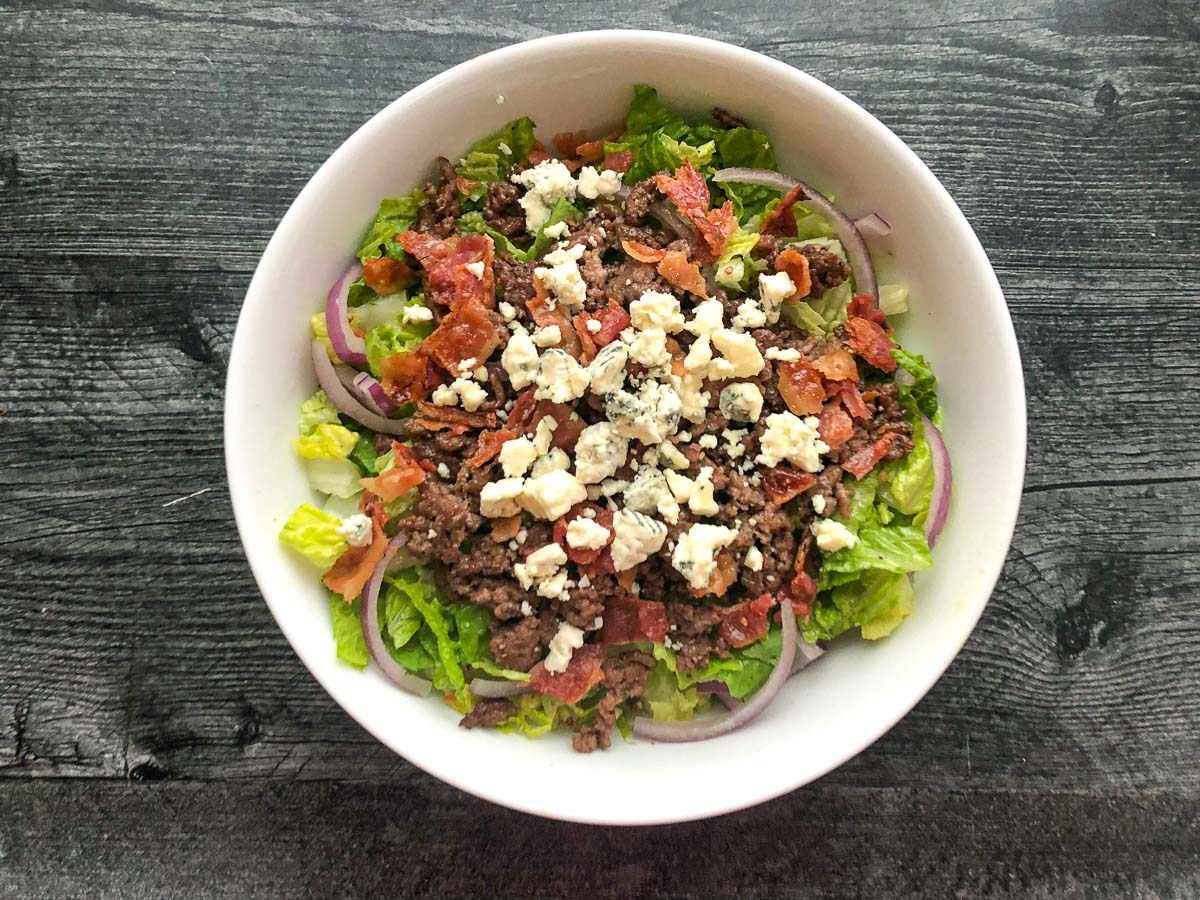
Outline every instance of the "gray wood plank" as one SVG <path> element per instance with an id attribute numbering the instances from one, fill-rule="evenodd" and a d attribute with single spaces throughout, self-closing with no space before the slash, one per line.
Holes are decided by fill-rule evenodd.
<path id="1" fill-rule="evenodd" d="M 953 896 L 980 898 L 1194 897 L 1200 894 L 1200 825 L 1195 804 L 1164 793 L 1110 798 L 819 786 L 720 820 L 651 829 L 601 829 L 551 822 L 501 810 L 423 779 L 401 778 L 379 785 L 298 784 L 252 785 L 237 784 L 134 786 L 72 782 L 25 782 L 0 792 L 0 897 L 94 898 L 301 897 L 682 897 L 749 898 Z"/>

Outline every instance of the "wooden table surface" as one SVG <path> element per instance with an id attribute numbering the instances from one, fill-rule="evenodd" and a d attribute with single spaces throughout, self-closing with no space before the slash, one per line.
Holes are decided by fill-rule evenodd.
<path id="1" fill-rule="evenodd" d="M 273 4 L 208 0 L 0 0 L 0 897 L 592 896 L 597 897 L 1200 896 L 1200 438 L 1195 399 L 1200 380 L 1200 6 L 1147 0 L 848 0 L 844 3 L 596 2 L 453 4 L 419 2 Z M 813 72 L 875 113 L 926 160 L 961 205 L 995 264 L 1017 326 L 1028 384 L 1030 445 L 1024 505 L 1004 576 L 966 649 L 923 703 L 868 751 L 815 784 L 755 809 L 713 821 L 646 830 L 598 829 L 539 820 L 470 798 L 416 770 L 366 735 L 318 687 L 278 632 L 250 577 L 232 520 L 222 461 L 222 390 L 232 332 L 249 276 L 279 217 L 318 165 L 358 125 L 400 93 L 469 56 L 548 32 L 616 26 L 675 30 L 729 40 Z"/>

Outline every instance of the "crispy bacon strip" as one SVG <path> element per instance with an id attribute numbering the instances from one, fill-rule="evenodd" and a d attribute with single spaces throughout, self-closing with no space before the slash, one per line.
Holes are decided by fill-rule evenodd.
<path id="1" fill-rule="evenodd" d="M 416 273 L 403 261 L 380 256 L 363 261 L 363 281 L 379 295 L 388 295 L 412 284 L 417 280 Z"/>
<path id="2" fill-rule="evenodd" d="M 505 442 L 515 439 L 517 435 L 506 428 L 502 428 L 492 431 L 482 431 L 478 439 L 476 452 L 466 460 L 466 465 L 470 468 L 477 468 L 495 459 Z"/>
<path id="3" fill-rule="evenodd" d="M 736 219 L 731 201 L 727 201 L 718 209 L 710 210 L 710 195 L 707 183 L 688 158 L 672 176 L 662 172 L 653 177 L 661 192 L 669 198 L 683 216 L 693 223 L 713 257 L 719 256 L 723 251 L 729 237 L 736 228 Z"/>
<path id="4" fill-rule="evenodd" d="M 543 328 L 553 325 L 560 329 L 560 341 L 554 346 L 579 359 L 582 354 L 582 345 L 568 315 L 554 303 L 540 278 L 535 275 L 532 280 L 536 295 L 525 303 L 536 325 Z"/>
<path id="5" fill-rule="evenodd" d="M 782 505 L 811 488 L 816 482 L 815 476 L 806 472 L 800 472 L 785 466 L 780 465 L 767 471 L 763 479 L 763 487 L 769 499 L 777 505 Z"/>
<path id="6" fill-rule="evenodd" d="M 436 368 L 430 366 L 423 343 L 414 350 L 383 357 L 380 362 L 383 389 L 398 403 L 412 402 L 427 398 L 441 380 Z"/>
<path id="7" fill-rule="evenodd" d="M 852 350 L 873 366 L 885 372 L 893 372 L 898 366 L 890 351 L 895 345 L 879 324 L 870 319 L 855 315 L 847 320 L 846 327 L 850 334 L 848 344 Z"/>
<path id="8" fill-rule="evenodd" d="M 565 670 L 559 673 L 550 673 L 540 661 L 530 673 L 530 686 L 533 690 L 550 695 L 566 703 L 576 703 L 603 679 L 603 666 L 606 656 L 604 648 L 590 643 L 575 650 Z"/>
<path id="9" fill-rule="evenodd" d="M 655 265 L 662 260 L 665 255 L 666 251 L 648 246 L 639 242 L 630 240 L 624 240 L 621 245 L 627 255 L 641 262 Z"/>
<path id="10" fill-rule="evenodd" d="M 737 562 L 731 551 L 723 550 L 716 558 L 716 565 L 707 584 L 703 588 L 697 589 L 689 586 L 689 590 L 695 598 L 710 595 L 722 597 L 737 580 Z"/>
<path id="11" fill-rule="evenodd" d="M 797 185 L 784 196 L 779 205 L 772 210 L 760 228 L 760 233 L 764 235 L 777 235 L 781 237 L 793 237 L 797 235 L 798 229 L 795 217 L 792 213 L 792 209 L 796 202 L 804 199 L 806 195 L 802 186 Z"/>
<path id="12" fill-rule="evenodd" d="M 579 155 L 578 148 L 587 141 L 587 135 L 585 131 L 563 132 L 554 135 L 553 143 L 560 156 L 565 159 Z"/>
<path id="13" fill-rule="evenodd" d="M 859 479 L 863 478 L 881 461 L 885 458 L 890 451 L 897 437 L 896 433 L 889 433 L 870 445 L 858 451 L 841 464 L 842 468 Z"/>
<path id="14" fill-rule="evenodd" d="M 470 412 L 452 407 L 443 407 L 424 401 L 417 401 L 418 414 L 412 420 L 417 424 L 431 431 L 449 430 L 454 434 L 463 434 L 469 431 L 496 427 L 496 418 L 494 412 Z"/>
<path id="15" fill-rule="evenodd" d="M 442 320 L 436 329 L 421 343 L 421 348 L 446 371 L 457 377 L 459 365 L 464 361 L 474 359 L 476 366 L 482 365 L 499 345 L 499 334 L 489 311 L 478 303 L 468 302 L 456 306 Z"/>
<path id="16" fill-rule="evenodd" d="M 882 327 L 886 327 L 886 316 L 878 306 L 876 298 L 869 294 L 855 294 L 847 307 L 847 317 L 859 317 L 867 319 Z"/>
<path id="17" fill-rule="evenodd" d="M 703 299 L 708 299 L 706 282 L 697 264 L 690 261 L 685 253 L 677 250 L 666 252 L 657 267 L 657 272 L 674 287 L 688 292 Z"/>
<path id="18" fill-rule="evenodd" d="M 661 642 L 669 631 L 669 623 L 664 604 L 660 602 L 640 600 L 629 595 L 618 595 L 608 600 L 604 609 L 603 623 L 599 638 L 600 644 L 604 646 L 637 642 Z"/>
<path id="19" fill-rule="evenodd" d="M 820 413 L 827 396 L 820 374 L 805 360 L 785 360 L 778 363 L 778 384 L 780 395 L 791 412 L 798 416 L 814 415 Z"/>
<path id="20" fill-rule="evenodd" d="M 840 401 L 836 398 L 824 406 L 820 414 L 818 431 L 821 439 L 833 450 L 840 449 L 849 439 L 853 433 L 853 424 L 850 417 L 841 406 Z"/>
<path id="21" fill-rule="evenodd" d="M 604 146 L 605 142 L 602 140 L 582 142 L 575 149 L 575 153 L 584 161 L 592 164 L 601 162 L 604 158 L 605 154 Z"/>
<path id="22" fill-rule="evenodd" d="M 603 160 L 602 168 L 612 170 L 623 175 L 627 172 L 633 161 L 633 153 L 628 151 L 619 151 L 606 154 Z"/>
<path id="23" fill-rule="evenodd" d="M 762 638 L 768 631 L 768 613 L 775 604 L 775 598 L 769 594 L 764 594 L 755 599 L 738 604 L 724 612 L 718 630 L 720 636 L 729 646 L 740 647 L 747 646 Z"/>
<path id="24" fill-rule="evenodd" d="M 811 275 L 809 262 L 806 256 L 794 247 L 789 246 L 778 254 L 775 261 L 775 268 L 777 272 L 785 271 L 796 286 L 796 290 L 788 299 L 797 299 L 806 297 L 810 294 L 812 287 Z"/>
<path id="25" fill-rule="evenodd" d="M 369 545 L 362 547 L 349 547 L 336 561 L 324 577 L 323 581 L 329 589 L 341 595 L 345 602 L 351 602 L 358 596 L 383 557 L 389 540 L 377 522 L 373 522 L 373 538 Z"/>
<path id="26" fill-rule="evenodd" d="M 841 381 L 846 380 L 854 382 L 859 381 L 859 373 L 852 355 L 843 348 L 826 354 L 813 361 L 810 365 L 829 381 Z"/>
<path id="27" fill-rule="evenodd" d="M 434 301 L 451 308 L 474 300 L 484 307 L 491 308 L 495 307 L 494 277 L 492 266 L 494 246 L 491 236 L 475 234 L 456 235 L 444 240 L 419 232 L 407 231 L 397 235 L 396 239 L 406 251 L 414 255 L 427 273 L 427 296 Z M 465 267 L 478 262 L 483 262 L 483 278 L 478 277 Z"/>

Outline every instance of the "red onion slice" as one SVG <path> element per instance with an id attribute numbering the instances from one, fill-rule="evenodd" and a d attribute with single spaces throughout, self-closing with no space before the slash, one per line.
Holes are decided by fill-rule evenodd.
<path id="1" fill-rule="evenodd" d="M 650 204 L 649 213 L 658 220 L 665 227 L 682 240 L 692 240 L 695 235 L 693 228 L 680 215 L 671 205 L 664 201 L 660 200 Z"/>
<path id="2" fill-rule="evenodd" d="M 487 698 L 506 698 L 531 692 L 531 686 L 526 682 L 475 678 L 468 685 L 470 691 L 480 697 Z"/>
<path id="3" fill-rule="evenodd" d="M 921 419 L 924 425 L 926 438 L 930 447 L 934 480 L 930 505 L 924 527 L 925 534 L 930 548 L 934 546 L 945 524 L 948 513 L 953 482 L 951 460 L 942 435 L 929 419 L 922 414 Z"/>
<path id="4" fill-rule="evenodd" d="M 699 691 L 711 694 L 728 710 L 735 710 L 744 705 L 744 701 L 732 696 L 727 685 L 719 681 L 700 682 L 696 686 Z"/>
<path id="5" fill-rule="evenodd" d="M 647 717 L 635 717 L 631 730 L 636 735 L 653 741 L 674 742 L 688 742 L 709 739 L 728 733 L 745 725 L 761 714 L 779 693 L 791 673 L 796 654 L 798 640 L 795 616 L 788 611 L 782 617 L 782 648 L 779 662 L 767 680 L 752 697 L 738 708 L 719 715 L 688 721 L 656 721 Z"/>
<path id="6" fill-rule="evenodd" d="M 713 177 L 715 181 L 761 185 L 785 193 L 798 185 L 803 187 L 806 196 L 802 202 L 806 205 L 814 207 L 833 222 L 846 252 L 854 275 L 857 292 L 867 294 L 878 299 L 878 283 L 867 246 L 855 223 L 835 205 L 806 183 L 770 170 L 735 167 L 719 170 Z"/>
<path id="7" fill-rule="evenodd" d="M 398 410 L 398 406 L 387 393 L 380 382 L 368 373 L 361 372 L 354 375 L 350 387 L 353 394 L 368 408 L 373 410 L 386 417 L 394 415 Z"/>
<path id="8" fill-rule="evenodd" d="M 412 424 L 404 420 L 394 420 L 385 418 L 370 410 L 352 396 L 339 375 L 338 368 L 330 361 L 324 345 L 319 339 L 312 342 L 312 358 L 318 382 L 334 406 L 342 413 L 377 432 L 405 437 L 412 433 Z M 347 377 L 352 377 L 351 371 L 347 370 Z"/>
<path id="9" fill-rule="evenodd" d="M 365 641 L 370 657 L 386 677 L 402 689 L 418 696 L 426 696 L 432 691 L 432 684 L 428 681 L 411 674 L 392 658 L 386 646 L 378 624 L 378 605 L 379 595 L 385 573 L 392 559 L 407 539 L 407 534 L 402 532 L 390 541 L 381 560 L 364 588 L 361 605 L 361 623 Z"/>
<path id="10" fill-rule="evenodd" d="M 892 227 L 889 222 L 877 213 L 873 212 L 856 220 L 854 224 L 864 238 L 879 238 L 884 237 L 891 233 Z"/>
<path id="11" fill-rule="evenodd" d="M 368 365 L 364 340 L 356 335 L 350 327 L 347 302 L 349 287 L 362 276 L 363 270 L 362 265 L 355 261 L 329 290 L 325 311 L 325 320 L 330 342 L 336 355 L 344 362 L 360 366 Z"/>
<path id="12" fill-rule="evenodd" d="M 797 640 L 797 648 L 796 657 L 791 670 L 791 674 L 795 674 L 806 667 L 817 659 L 824 655 L 826 651 L 819 646 L 807 643 L 805 640 Z"/>

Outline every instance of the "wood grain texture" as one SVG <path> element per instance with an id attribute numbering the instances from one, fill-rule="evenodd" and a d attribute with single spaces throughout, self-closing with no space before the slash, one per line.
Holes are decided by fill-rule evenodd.
<path id="1" fill-rule="evenodd" d="M 478 9 L 426 3 L 281 5 L 157 0 L 0 2 L 0 571 L 0 896 L 320 895 L 381 890 L 416 896 L 571 893 L 586 870 L 613 872 L 612 896 L 781 896 L 789 892 L 822 895 L 1200 896 L 1197 750 L 1200 728 L 1200 441 L 1192 400 L 1200 374 L 1200 12 L 1191 2 L 1032 0 L 1010 3 L 849 0 L 832 15 L 827 3 L 499 3 L 483 22 Z M 275 223 L 315 168 L 361 122 L 404 90 L 468 56 L 547 32 L 613 26 L 670 29 L 730 40 L 810 71 L 862 103 L 918 151 L 957 199 L 993 259 L 1012 308 L 1029 386 L 1030 448 L 1026 498 L 1006 571 L 975 635 L 941 682 L 892 733 L 812 788 L 711 825 L 623 833 L 556 825 L 495 809 L 438 784 L 380 746 L 341 713 L 296 660 L 258 598 L 232 524 L 221 459 L 221 400 L 225 366 L 241 296 Z M 494 847 L 496 860 L 520 858 L 549 842 L 577 847 L 578 866 L 552 861 L 537 880 L 519 865 L 459 863 L 472 846 Z"/>

